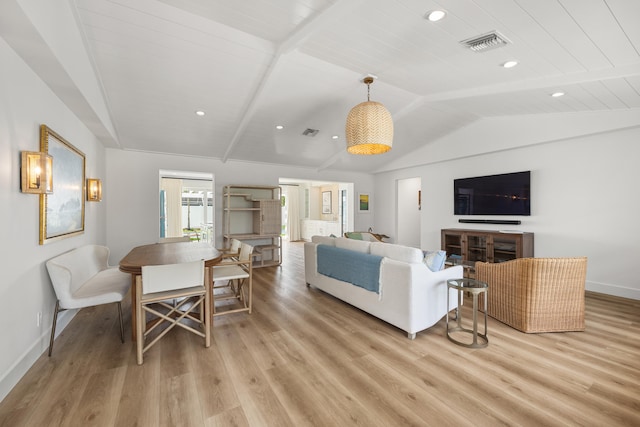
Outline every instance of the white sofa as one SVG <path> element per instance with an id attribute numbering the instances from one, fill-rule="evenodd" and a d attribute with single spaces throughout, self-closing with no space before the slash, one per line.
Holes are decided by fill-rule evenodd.
<path id="1" fill-rule="evenodd" d="M 305 259 L 305 278 L 307 283 L 336 297 L 407 332 L 409 338 L 414 340 L 416 333 L 432 326 L 445 316 L 446 312 L 457 308 L 457 298 L 454 290 L 450 291 L 450 304 L 447 310 L 447 289 L 446 280 L 463 277 L 463 267 L 457 266 L 434 272 L 423 263 L 423 252 L 416 248 L 381 242 L 372 242 L 343 238 L 333 238 L 321 236 L 313 236 L 311 242 L 305 243 L 304 251 Z M 379 293 L 318 273 L 318 247 L 322 244 L 371 255 L 381 256 L 379 279 Z"/>

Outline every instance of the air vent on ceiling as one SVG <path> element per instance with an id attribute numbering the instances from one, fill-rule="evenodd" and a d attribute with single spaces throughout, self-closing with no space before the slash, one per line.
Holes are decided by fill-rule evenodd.
<path id="1" fill-rule="evenodd" d="M 460 43 L 475 52 L 480 52 L 504 46 L 505 45 L 511 43 L 508 39 L 497 31 L 492 32 L 488 33 L 475 37 L 461 41 Z"/>
<path id="2" fill-rule="evenodd" d="M 319 132 L 319 130 L 315 129 L 308 128 L 304 131 L 303 131 L 302 135 L 312 137 L 316 136 Z"/>

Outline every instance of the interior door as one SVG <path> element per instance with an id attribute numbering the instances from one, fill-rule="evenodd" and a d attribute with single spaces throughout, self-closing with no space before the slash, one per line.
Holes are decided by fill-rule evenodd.
<path id="1" fill-rule="evenodd" d="M 414 178 L 402 179 L 397 181 L 397 243 L 408 246 L 419 248 L 421 247 L 421 178 L 418 177 Z"/>

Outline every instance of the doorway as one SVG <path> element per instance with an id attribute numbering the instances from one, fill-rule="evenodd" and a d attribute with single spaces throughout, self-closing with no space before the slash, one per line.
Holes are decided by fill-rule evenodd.
<path id="1" fill-rule="evenodd" d="M 315 181 L 292 178 L 280 178 L 279 183 L 283 189 L 285 196 L 286 215 L 282 215 L 287 218 L 286 232 L 290 241 L 301 240 L 309 241 L 313 235 L 331 236 L 329 235 L 340 236 L 345 232 L 354 230 L 354 204 L 349 202 L 354 199 L 354 184 L 347 182 L 337 182 Z M 294 232 L 297 226 L 298 232 Z"/>
<path id="2" fill-rule="evenodd" d="M 214 196 L 213 192 L 214 184 L 212 174 L 177 171 L 160 171 L 159 238 L 174 237 L 187 237 L 192 241 L 197 242 L 201 241 L 213 243 L 215 238 L 214 223 Z"/>
<path id="3" fill-rule="evenodd" d="M 421 247 L 421 193 L 421 177 L 402 179 L 397 181 L 397 226 L 398 244 L 419 248 Z"/>
<path id="4" fill-rule="evenodd" d="M 349 231 L 348 226 L 349 222 L 348 221 L 349 217 L 348 212 L 348 191 L 345 189 L 340 189 L 340 217 L 341 229 L 340 236 L 343 236 L 345 232 Z"/>

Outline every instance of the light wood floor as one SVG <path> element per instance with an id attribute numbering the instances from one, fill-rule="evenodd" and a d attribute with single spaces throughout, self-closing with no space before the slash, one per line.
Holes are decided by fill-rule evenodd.
<path id="1" fill-rule="evenodd" d="M 640 302 L 591 293 L 587 295 L 586 332 L 526 335 L 489 318 L 489 347 L 472 351 L 449 342 L 444 335 L 444 320 L 408 341 L 405 333 L 313 288 L 305 287 L 301 244 L 287 244 L 283 266 L 255 270 L 254 314 L 237 314 L 216 318 L 211 348 L 205 350 L 201 338 L 182 330 L 173 330 L 145 356 L 144 366 L 136 366 L 134 343 L 120 344 L 115 305 L 82 310 L 57 340 L 52 358 L 43 355 L 0 405 L 0 426 L 306 426 L 367 426 L 430 425 L 485 426 L 508 425 L 538 426 L 573 425 L 601 426 L 640 425 Z"/>

